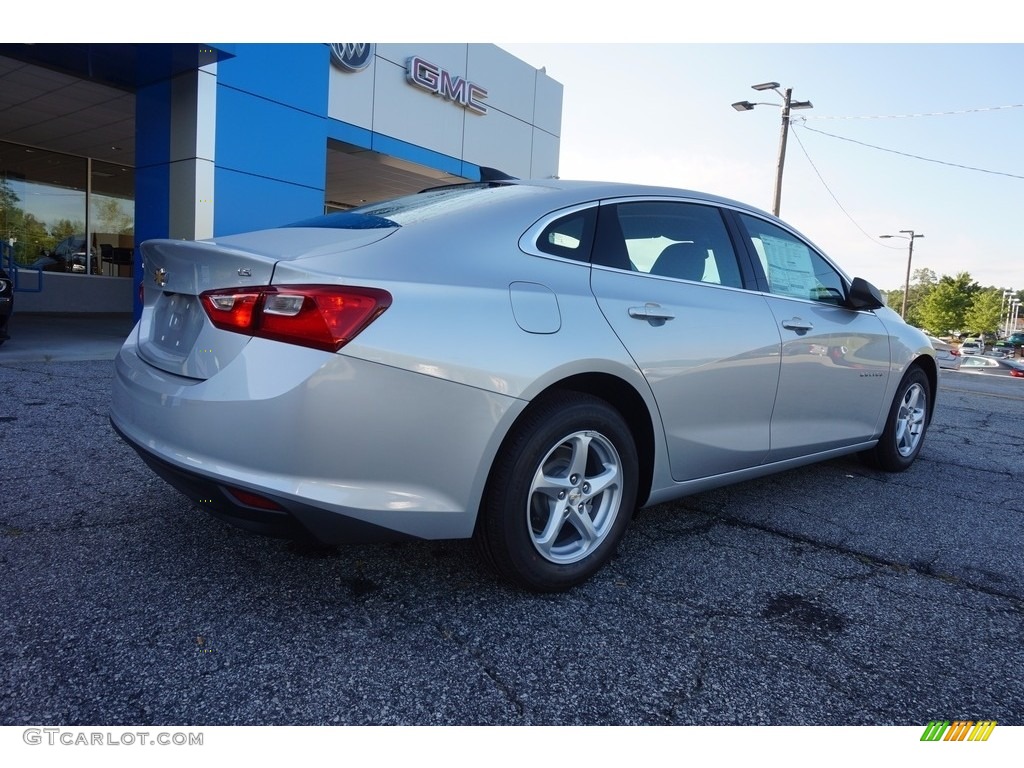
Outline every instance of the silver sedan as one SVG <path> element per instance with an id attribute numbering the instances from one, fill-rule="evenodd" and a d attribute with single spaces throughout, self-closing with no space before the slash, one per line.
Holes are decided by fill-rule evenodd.
<path id="1" fill-rule="evenodd" d="M 111 416 L 114 427 L 160 475 L 214 515 L 249 529 L 274 535 L 309 536 L 331 544 L 399 538 L 475 538 L 486 561 L 511 582 L 538 592 L 564 590 L 592 576 L 614 553 L 636 508 L 854 452 L 889 472 L 908 469 L 919 453 L 932 414 L 937 376 L 934 350 L 923 333 L 904 324 L 866 280 L 849 278 L 804 236 L 771 215 L 734 201 L 689 191 L 587 182 L 509 182 L 455 185 L 269 230 L 196 242 L 161 240 L 144 242 L 143 316 L 117 356 Z"/>

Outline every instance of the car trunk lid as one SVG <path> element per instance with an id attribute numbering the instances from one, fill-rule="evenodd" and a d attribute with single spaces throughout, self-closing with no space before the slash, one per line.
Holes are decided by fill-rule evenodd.
<path id="1" fill-rule="evenodd" d="M 240 353 L 251 337 L 218 329 L 210 322 L 199 297 L 205 291 L 228 288 L 271 285 L 276 263 L 331 253 L 339 253 L 361 247 L 387 236 L 392 230 L 311 230 L 279 229 L 205 241 L 150 240 L 142 244 L 144 305 L 139 325 L 139 355 L 151 365 L 170 373 L 196 379 L 206 379 L 216 374 Z"/>

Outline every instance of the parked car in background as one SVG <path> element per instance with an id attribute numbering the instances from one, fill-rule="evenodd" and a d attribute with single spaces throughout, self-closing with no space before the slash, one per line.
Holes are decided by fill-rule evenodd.
<path id="1" fill-rule="evenodd" d="M 961 355 L 980 355 L 984 353 L 985 349 L 984 343 L 980 339 L 970 338 L 963 341 L 960 346 L 960 351 Z"/>
<path id="2" fill-rule="evenodd" d="M 9 338 L 7 330 L 10 317 L 13 311 L 14 300 L 13 293 L 13 282 L 4 270 L 0 268 L 0 345 Z"/>
<path id="3" fill-rule="evenodd" d="M 397 538 L 442 539 L 474 537 L 484 559 L 509 581 L 533 591 L 562 591 L 587 579 L 613 556 L 636 508 L 853 452 L 888 472 L 909 469 L 921 451 L 938 385 L 935 352 L 922 332 L 905 324 L 864 279 L 849 278 L 801 234 L 769 214 L 734 201 L 690 191 L 619 184 L 548 180 L 474 183 L 444 187 L 274 229 L 200 241 L 160 240 L 144 242 L 143 315 L 116 358 L 111 418 L 114 428 L 165 479 L 220 518 L 263 533 L 312 536 L 330 544 Z"/>
<path id="4" fill-rule="evenodd" d="M 959 349 L 955 346 L 935 337 L 929 335 L 928 339 L 936 353 L 936 361 L 939 367 L 945 369 L 958 370 L 961 364 L 961 357 Z"/>
<path id="5" fill-rule="evenodd" d="M 1002 340 L 995 342 L 992 346 L 992 352 L 995 353 L 997 352 L 1006 357 L 1014 357 L 1016 350 L 1015 346 L 1006 340 Z"/>
<path id="6" fill-rule="evenodd" d="M 972 356 L 963 358 L 959 372 L 1005 376 L 1024 379 L 1024 364 L 1013 360 L 988 356 Z"/>

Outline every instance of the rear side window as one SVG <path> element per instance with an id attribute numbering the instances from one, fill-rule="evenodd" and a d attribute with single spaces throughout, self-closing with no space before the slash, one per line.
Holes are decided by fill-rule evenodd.
<path id="1" fill-rule="evenodd" d="M 596 264 L 663 277 L 736 287 L 743 287 L 735 252 L 719 210 L 713 206 L 666 201 L 620 203 L 601 207 L 593 260 Z"/>
<path id="2" fill-rule="evenodd" d="M 574 212 L 551 222 L 541 233 L 537 240 L 536 247 L 543 253 L 580 261 L 589 261 L 590 251 L 597 208 L 592 207 Z"/>

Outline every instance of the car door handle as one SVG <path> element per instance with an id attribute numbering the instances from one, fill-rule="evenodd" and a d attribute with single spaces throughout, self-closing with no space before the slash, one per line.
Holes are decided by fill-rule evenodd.
<path id="1" fill-rule="evenodd" d="M 669 320 L 674 319 L 675 315 L 670 311 L 663 308 L 657 303 L 649 302 L 642 307 L 628 307 L 628 315 L 633 318 L 651 321 L 659 321 L 663 322 Z"/>
<path id="2" fill-rule="evenodd" d="M 787 329 L 799 332 L 805 332 L 813 329 L 813 324 L 800 318 L 793 318 L 793 319 L 782 321 L 782 326 Z"/>

